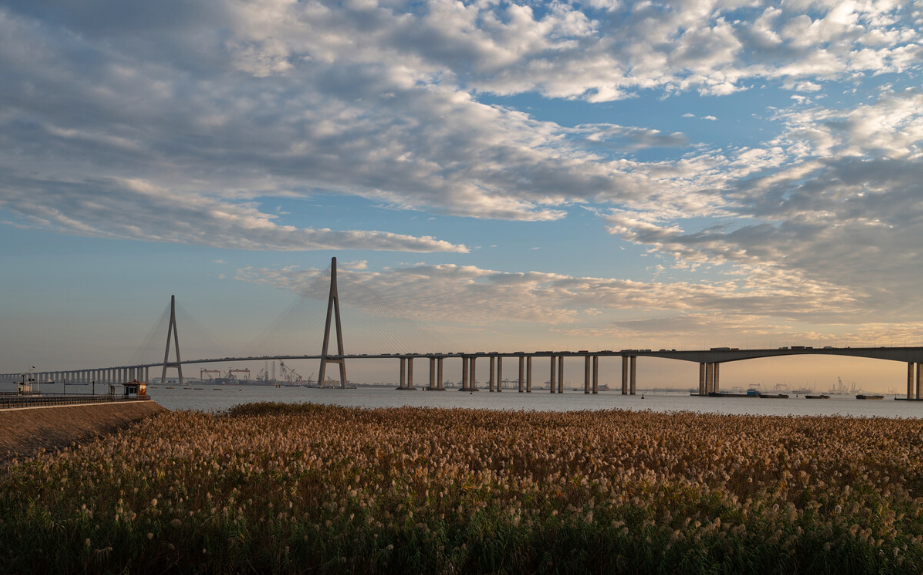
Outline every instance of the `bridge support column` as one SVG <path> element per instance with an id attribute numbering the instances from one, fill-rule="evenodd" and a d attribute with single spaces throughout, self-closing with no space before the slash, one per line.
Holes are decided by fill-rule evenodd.
<path id="1" fill-rule="evenodd" d="M 916 363 L 916 398 L 919 399 L 921 398 L 921 390 L 922 392 L 921 385 L 921 371 L 923 371 L 923 363 Z"/>
<path id="2" fill-rule="evenodd" d="M 469 391 L 469 358 L 465 356 L 462 356 L 462 384 L 461 391 Z"/>
<path id="3" fill-rule="evenodd" d="M 502 365 L 503 356 L 497 356 L 497 391 L 502 393 L 503 388 Z"/>
<path id="4" fill-rule="evenodd" d="M 444 357 L 437 358 L 437 390 L 444 390 L 444 376 L 443 367 Z"/>
<path id="5" fill-rule="evenodd" d="M 477 386 L 476 375 L 476 357 L 472 355 L 470 365 L 470 375 L 469 391 L 474 391 L 478 390 Z"/>
<path id="6" fill-rule="evenodd" d="M 429 361 L 429 381 L 428 390 L 435 390 L 436 378 L 436 358 L 430 356 Z"/>
<path id="7" fill-rule="evenodd" d="M 563 393 L 564 389 L 564 355 L 560 355 L 558 362 L 558 394 Z"/>
<path id="8" fill-rule="evenodd" d="M 629 360 L 628 356 L 622 356 L 622 362 L 621 385 L 621 394 L 624 395 L 628 394 L 629 367 Z"/>
<path id="9" fill-rule="evenodd" d="M 593 356 L 592 365 L 593 378 L 592 389 L 592 394 L 598 394 L 599 390 L 599 356 Z"/>
<path id="10" fill-rule="evenodd" d="M 699 363 L 699 379 L 698 392 L 700 396 L 707 395 L 706 386 L 706 363 L 702 362 L 703 363 Z"/>
<path id="11" fill-rule="evenodd" d="M 552 394 L 556 391 L 555 387 L 556 375 L 556 358 L 553 354 L 550 357 L 550 378 L 549 382 L 550 386 L 550 391 Z"/>
<path id="12" fill-rule="evenodd" d="M 413 371 L 414 357 L 407 357 L 407 385 L 406 389 L 411 390 L 415 389 L 413 379 Z"/>
<path id="13" fill-rule="evenodd" d="M 531 394 L 532 390 L 532 356 L 528 356 L 526 359 L 526 392 Z"/>
<path id="14" fill-rule="evenodd" d="M 714 391 L 714 370 L 715 364 L 709 361 L 706 365 L 706 395 Z"/>
<path id="15" fill-rule="evenodd" d="M 908 367 L 907 378 L 907 399 L 910 400 L 918 398 L 919 397 L 915 397 L 915 368 L 916 366 L 914 362 L 908 362 L 907 367 Z"/>
<path id="16" fill-rule="evenodd" d="M 496 356 L 490 356 L 489 367 L 490 372 L 489 379 L 489 392 L 495 392 L 496 388 L 495 376 L 496 364 Z"/>
<path id="17" fill-rule="evenodd" d="M 720 393 L 720 376 L 719 378 L 720 370 L 720 363 L 715 362 L 714 367 L 714 389 L 715 393 Z"/>
<path id="18" fill-rule="evenodd" d="M 518 364 L 519 362 L 518 377 L 518 392 L 523 394 L 524 390 L 524 377 L 525 373 L 524 371 L 525 357 L 520 354 Z"/>
<path id="19" fill-rule="evenodd" d="M 637 366 L 637 356 L 631 356 L 630 361 L 630 395 L 636 395 Z"/>
<path id="20" fill-rule="evenodd" d="M 585 358 L 584 388 L 584 394 L 591 394 L 591 372 L 592 362 L 591 358 L 588 354 Z"/>

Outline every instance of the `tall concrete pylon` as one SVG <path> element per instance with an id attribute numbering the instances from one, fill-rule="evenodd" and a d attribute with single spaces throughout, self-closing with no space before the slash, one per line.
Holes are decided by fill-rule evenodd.
<path id="1" fill-rule="evenodd" d="M 323 386 L 325 379 L 327 363 L 338 363 L 340 367 L 340 373 L 341 387 L 345 389 L 347 385 L 341 322 L 337 287 L 336 264 L 336 256 L 331 259 L 331 279 L 324 335 L 321 356 L 318 380 L 318 385 Z M 328 353 L 328 349 L 330 337 L 331 319 L 335 314 L 335 323 L 337 343 L 337 355 L 331 358 Z"/>
<path id="2" fill-rule="evenodd" d="M 175 295 L 171 295 L 171 312 L 165 351 L 161 384 L 166 384 L 166 372 L 168 367 L 173 367 L 177 368 L 179 376 L 179 382 L 182 386 L 184 381 L 181 362 L 175 314 Z M 173 338 L 176 358 L 176 362 L 169 362 L 169 354 L 171 334 Z"/>

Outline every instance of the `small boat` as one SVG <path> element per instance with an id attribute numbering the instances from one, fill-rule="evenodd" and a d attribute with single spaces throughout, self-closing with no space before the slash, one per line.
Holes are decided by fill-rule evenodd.
<path id="1" fill-rule="evenodd" d="M 806 395 L 805 398 L 808 399 L 829 399 L 830 397 L 831 396 L 825 394 L 822 394 L 818 395 Z"/>
<path id="2" fill-rule="evenodd" d="M 785 394 L 760 394 L 760 396 L 758 397 L 765 398 L 770 398 L 785 399 L 789 398 L 789 395 Z"/>
<path id="3" fill-rule="evenodd" d="M 884 399 L 884 395 L 874 395 L 858 394 L 857 396 L 856 394 L 856 399 L 861 400 L 880 400 Z"/>

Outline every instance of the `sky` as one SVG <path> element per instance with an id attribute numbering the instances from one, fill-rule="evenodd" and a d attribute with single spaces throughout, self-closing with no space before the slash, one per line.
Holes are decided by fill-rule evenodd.
<path id="1" fill-rule="evenodd" d="M 173 293 L 195 329 L 182 328 L 189 354 L 211 337 L 228 356 L 279 345 L 293 352 L 319 352 L 325 270 L 337 256 L 343 305 L 355 309 L 345 337 L 347 352 L 430 351 L 434 341 L 463 351 L 880 345 L 923 345 L 923 38 L 923 1 L 785 1 L 736 0 L 516 2 L 235 0 L 138 2 L 121 0 L 0 0 L 0 366 L 0 372 L 118 365 L 144 354 Z M 754 381 L 831 384 L 838 375 L 878 391 L 903 385 L 906 366 L 866 360 L 792 359 L 742 363 L 721 373 L 739 385 Z M 648 362 L 650 384 L 694 384 L 697 367 Z M 283 344 L 271 334 L 278 327 L 293 330 Z"/>

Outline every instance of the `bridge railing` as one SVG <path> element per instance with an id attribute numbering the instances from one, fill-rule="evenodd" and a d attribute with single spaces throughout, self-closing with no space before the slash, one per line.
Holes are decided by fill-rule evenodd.
<path id="1" fill-rule="evenodd" d="M 88 396 L 15 396 L 0 396 L 0 409 L 8 409 L 70 405 L 93 404 L 124 402 L 147 401 L 152 399 L 148 395 L 135 397 L 102 395 Z"/>

